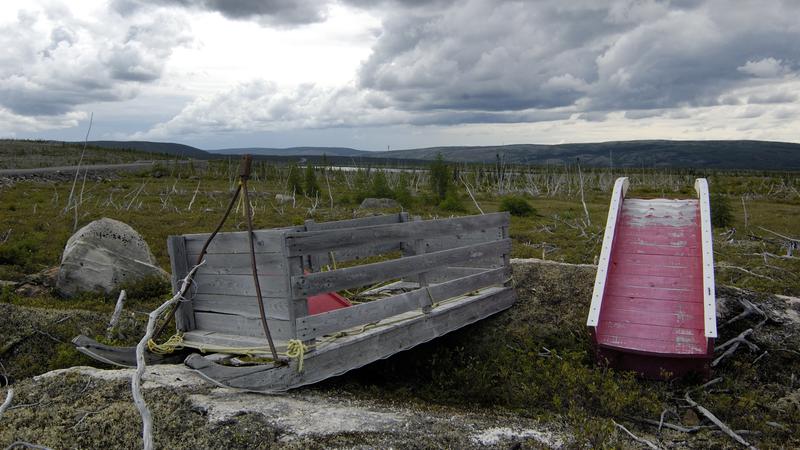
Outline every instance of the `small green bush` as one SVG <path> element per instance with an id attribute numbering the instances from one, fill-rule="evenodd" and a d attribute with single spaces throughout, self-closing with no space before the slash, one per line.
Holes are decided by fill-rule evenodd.
<path id="1" fill-rule="evenodd" d="M 499 210 L 502 211 L 508 211 L 512 215 L 522 217 L 530 216 L 536 214 L 536 211 L 524 197 L 518 196 L 507 196 L 502 198 Z"/>
<path id="2" fill-rule="evenodd" d="M 714 228 L 726 228 L 732 225 L 733 219 L 730 204 L 727 198 L 724 194 L 717 193 L 710 195 L 711 221 Z"/>
<path id="3" fill-rule="evenodd" d="M 439 203 L 439 207 L 445 211 L 456 212 L 465 212 L 466 208 L 456 189 L 451 187 L 447 192 L 444 199 Z"/>

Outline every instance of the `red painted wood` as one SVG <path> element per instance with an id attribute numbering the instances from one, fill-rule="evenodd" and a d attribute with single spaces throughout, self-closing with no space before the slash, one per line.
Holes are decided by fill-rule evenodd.
<path id="1" fill-rule="evenodd" d="M 690 314 L 684 311 L 657 312 L 632 309 L 621 308 L 616 305 L 614 307 L 601 310 L 601 320 L 605 318 L 611 318 L 616 321 L 630 324 L 649 325 L 698 329 L 703 330 L 703 317 L 702 312 L 699 314 Z"/>
<path id="2" fill-rule="evenodd" d="M 691 289 L 697 282 L 697 278 L 693 276 L 691 277 L 667 277 L 659 275 L 648 275 L 630 274 L 625 271 L 615 270 L 616 281 L 620 283 L 624 282 L 624 286 L 653 288 L 676 289 Z"/>
<path id="3" fill-rule="evenodd" d="M 613 243 L 608 275 L 595 339 L 599 347 L 623 354 L 627 353 L 669 358 L 693 358 L 708 357 L 708 341 L 704 334 L 701 243 L 698 205 L 696 201 L 653 201 L 649 202 L 624 200 Z M 642 371 L 649 371 L 653 361 L 641 356 Z M 636 366 L 636 358 L 625 357 L 626 364 Z"/>
<path id="4" fill-rule="evenodd" d="M 678 277 L 692 279 L 701 278 L 701 273 L 692 273 L 687 275 L 684 267 L 666 266 L 639 264 L 624 262 L 612 262 L 610 266 L 610 270 L 617 270 L 620 274 L 637 275 L 648 275 L 666 277 Z"/>
<path id="5" fill-rule="evenodd" d="M 673 247 L 661 245 L 655 245 L 639 244 L 631 242 L 619 242 L 617 249 L 622 253 L 655 255 L 668 256 L 700 256 L 701 252 L 700 248 Z"/>
<path id="6" fill-rule="evenodd" d="M 612 251 L 612 263 L 620 263 L 643 264 L 670 267 L 702 268 L 702 263 L 700 259 L 696 257 L 688 257 L 660 255 L 628 254 Z"/>
<path id="7" fill-rule="evenodd" d="M 676 302 L 654 299 L 631 297 L 617 297 L 609 298 L 609 303 L 603 305 L 601 314 L 608 310 L 620 309 L 627 310 L 631 309 L 636 310 L 651 311 L 655 313 L 684 313 L 698 315 L 703 315 L 703 306 L 701 303 L 689 302 Z"/>
<path id="8" fill-rule="evenodd" d="M 308 297 L 308 314 L 312 315 L 352 306 L 348 299 L 335 292 L 330 292 Z"/>

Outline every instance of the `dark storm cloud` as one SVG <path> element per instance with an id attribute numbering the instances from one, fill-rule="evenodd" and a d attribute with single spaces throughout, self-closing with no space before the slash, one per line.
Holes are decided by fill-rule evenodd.
<path id="1" fill-rule="evenodd" d="M 255 20 L 267 25 L 280 26 L 296 26 L 324 21 L 327 15 L 328 1 L 302 0 L 114 0 L 113 7 L 122 14 L 129 14 L 144 6 L 175 6 L 217 12 L 230 19 L 243 20 Z"/>
<path id="2" fill-rule="evenodd" d="M 396 8 L 385 20 L 379 40 L 359 73 L 360 87 L 384 93 L 396 108 L 411 111 L 441 110 L 502 111 L 572 107 L 577 111 L 645 110 L 742 102 L 723 95 L 747 83 L 795 74 L 800 56 L 800 27 L 795 19 L 800 15 L 800 2 L 739 2 L 735 8 L 722 1 L 657 2 L 653 1 L 582 2 L 506 2 L 476 0 L 429 8 Z M 581 117 L 595 121 L 603 114 L 586 114 Z M 631 113 L 627 116 L 644 117 L 648 113 Z"/>

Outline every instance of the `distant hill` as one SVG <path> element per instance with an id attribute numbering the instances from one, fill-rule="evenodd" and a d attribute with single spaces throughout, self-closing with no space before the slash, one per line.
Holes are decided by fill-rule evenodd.
<path id="1" fill-rule="evenodd" d="M 343 147 L 302 147 L 278 148 L 246 147 L 248 148 L 230 148 L 214 150 L 208 150 L 208 152 L 214 154 L 235 155 L 248 154 L 266 156 L 320 156 L 324 154 L 328 156 L 344 156 L 348 157 L 357 156 L 374 156 L 374 152 L 366 151 Z"/>
<path id="2" fill-rule="evenodd" d="M 139 141 L 90 141 L 93 146 L 117 149 L 128 149 L 202 159 L 211 159 L 249 153 L 260 159 L 282 161 L 304 158 L 315 161 L 324 153 L 332 164 L 350 164 L 353 157 L 366 163 L 393 160 L 403 160 L 408 162 L 435 159 L 440 152 L 447 161 L 494 163 L 499 155 L 506 163 L 538 165 L 573 163 L 579 158 L 582 165 L 600 167 L 670 167 L 722 169 L 789 170 L 800 170 L 800 144 L 780 142 L 739 140 L 695 141 L 640 140 L 556 145 L 523 144 L 496 146 L 467 146 L 435 147 L 375 152 L 342 147 L 308 147 L 274 148 L 252 147 L 219 149 L 206 151 L 183 144 Z"/>
<path id="3" fill-rule="evenodd" d="M 97 147 L 113 149 L 129 149 L 152 153 L 157 153 L 199 159 L 208 159 L 213 156 L 205 151 L 191 146 L 175 143 L 140 141 L 89 141 L 88 144 Z M 74 144 L 84 144 L 82 142 Z"/>
<path id="4" fill-rule="evenodd" d="M 471 146 L 435 147 L 371 153 L 374 157 L 432 160 L 441 152 L 445 160 L 463 162 L 495 162 L 499 154 L 507 163 L 536 165 L 574 163 L 578 157 L 582 165 L 602 167 L 607 167 L 613 163 L 613 167 L 668 167 L 771 170 L 800 170 L 800 144 L 780 142 L 739 140 L 735 141 L 692 141 L 640 140 L 577 144 L 542 145 L 526 144 L 495 146 Z"/>

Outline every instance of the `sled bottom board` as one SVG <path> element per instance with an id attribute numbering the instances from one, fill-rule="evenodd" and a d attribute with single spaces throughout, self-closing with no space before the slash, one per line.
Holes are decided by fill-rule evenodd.
<path id="1" fill-rule="evenodd" d="M 218 385 L 259 392 L 279 392 L 320 381 L 349 371 L 408 349 L 478 321 L 510 307 L 516 298 L 512 287 L 493 287 L 481 291 L 478 295 L 461 297 L 442 305 L 425 314 L 408 314 L 406 319 L 395 317 L 390 325 L 376 327 L 357 334 L 340 338 L 305 355 L 302 372 L 298 371 L 298 360 L 291 360 L 289 364 L 277 366 L 269 364 L 255 366 L 235 367 L 220 365 L 198 354 L 191 354 L 184 362 L 204 377 Z"/>

